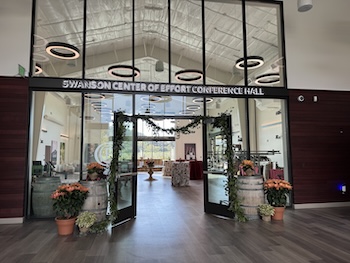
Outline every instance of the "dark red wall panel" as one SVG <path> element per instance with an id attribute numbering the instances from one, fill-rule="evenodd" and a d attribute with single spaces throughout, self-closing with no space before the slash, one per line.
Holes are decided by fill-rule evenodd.
<path id="1" fill-rule="evenodd" d="M 3 168 L 0 174 L 0 218 L 23 217 L 24 213 L 26 168 L 27 167 L 26 156 L 27 149 L 28 109 L 28 96 L 29 92 L 28 85 L 28 79 L 20 78 L 0 77 L 0 158 Z"/>
<path id="2" fill-rule="evenodd" d="M 336 91 L 289 90 L 289 117 L 290 127 L 292 178 L 293 178 L 294 192 L 294 204 L 310 203 L 350 201 L 350 197 L 349 192 L 342 194 L 338 187 L 342 184 L 345 183 L 350 191 L 350 176 L 348 164 L 350 164 L 349 152 L 350 146 L 350 92 Z M 303 95 L 305 99 L 302 103 L 297 99 L 299 95 Z M 317 96 L 317 101 L 314 101 L 314 96 Z"/>

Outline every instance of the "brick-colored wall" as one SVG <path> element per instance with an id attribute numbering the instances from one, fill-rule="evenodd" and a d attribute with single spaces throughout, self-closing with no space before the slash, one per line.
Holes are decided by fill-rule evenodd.
<path id="1" fill-rule="evenodd" d="M 0 180 L 0 218 L 24 217 L 25 197 L 25 187 L 27 160 L 26 162 L 28 119 L 28 97 L 29 93 L 28 84 L 28 79 L 20 78 L 0 77 L 0 161 L 1 165 Z"/>

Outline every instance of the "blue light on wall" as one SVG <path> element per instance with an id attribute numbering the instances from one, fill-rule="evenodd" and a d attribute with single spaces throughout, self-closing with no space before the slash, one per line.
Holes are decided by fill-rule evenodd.
<path id="1" fill-rule="evenodd" d="M 346 192 L 346 185 L 344 184 L 339 184 L 338 186 L 338 190 L 342 192 L 342 194 L 345 194 Z"/>

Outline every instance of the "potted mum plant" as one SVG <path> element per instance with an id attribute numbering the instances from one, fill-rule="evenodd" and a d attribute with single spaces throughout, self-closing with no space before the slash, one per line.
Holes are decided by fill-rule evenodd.
<path id="1" fill-rule="evenodd" d="M 260 215 L 263 221 L 271 221 L 271 215 L 272 217 L 275 213 L 274 207 L 269 204 L 261 204 L 259 205 L 258 206 L 258 212 Z"/>
<path id="2" fill-rule="evenodd" d="M 89 181 L 93 181 L 97 180 L 106 179 L 106 175 L 104 175 L 104 173 L 105 167 L 101 164 L 97 162 L 93 162 L 89 164 L 88 163 L 87 170 L 87 176 L 86 180 Z"/>
<path id="3" fill-rule="evenodd" d="M 50 195 L 53 200 L 53 211 L 55 212 L 56 216 L 55 220 L 58 227 L 58 235 L 69 235 L 73 233 L 74 229 L 74 223 L 78 215 L 82 208 L 88 193 L 89 189 L 83 186 L 79 183 L 74 183 L 68 184 L 61 185 Z"/>
<path id="4" fill-rule="evenodd" d="M 78 226 L 81 233 L 87 233 L 92 225 L 97 221 L 97 217 L 96 214 L 90 211 L 85 211 L 81 213 L 80 213 L 77 218 L 75 224 Z"/>
<path id="5" fill-rule="evenodd" d="M 275 215 L 271 217 L 273 218 L 271 219 L 278 220 L 283 220 L 283 216 L 285 208 L 287 201 L 287 195 L 292 189 L 292 187 L 290 183 L 284 180 L 278 179 L 270 179 L 264 182 L 264 190 L 269 204 L 274 207 L 275 211 Z"/>
<path id="6" fill-rule="evenodd" d="M 255 174 L 254 168 L 254 164 L 253 161 L 249 160 L 243 160 L 239 167 L 241 172 L 241 175 L 251 176 Z"/>

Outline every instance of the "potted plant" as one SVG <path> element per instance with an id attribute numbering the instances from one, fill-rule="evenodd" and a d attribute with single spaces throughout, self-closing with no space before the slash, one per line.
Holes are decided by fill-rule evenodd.
<path id="1" fill-rule="evenodd" d="M 149 160 L 146 161 L 147 167 L 148 165 L 148 170 L 149 178 L 145 180 L 150 181 L 157 180 L 152 177 L 154 165 L 154 160 L 147 159 Z"/>
<path id="2" fill-rule="evenodd" d="M 271 219 L 271 215 L 272 217 L 275 213 L 274 207 L 269 204 L 262 204 L 258 205 L 258 212 L 260 215 L 263 221 L 270 221 Z"/>
<path id="3" fill-rule="evenodd" d="M 86 233 L 88 232 L 90 227 L 97 221 L 97 217 L 96 214 L 90 211 L 85 211 L 81 213 L 77 216 L 77 218 L 75 224 L 78 226 L 81 233 Z"/>
<path id="4" fill-rule="evenodd" d="M 58 231 L 59 235 L 69 235 L 73 233 L 74 229 L 74 223 L 78 215 L 81 210 L 87 196 L 89 189 L 85 187 L 78 183 L 74 183 L 68 184 L 61 185 L 50 195 L 53 200 L 53 210 L 56 215 L 55 221 L 58 226 Z"/>
<path id="5" fill-rule="evenodd" d="M 97 180 L 106 179 L 106 175 L 104 174 L 105 168 L 103 165 L 97 162 L 93 162 L 89 164 L 88 163 L 87 170 L 87 176 L 86 180 L 89 181 L 93 181 Z"/>
<path id="6" fill-rule="evenodd" d="M 255 174 L 254 168 L 254 164 L 253 161 L 249 160 L 243 160 L 239 167 L 241 172 L 241 175 L 251 176 Z"/>
<path id="7" fill-rule="evenodd" d="M 272 219 L 277 220 L 283 220 L 283 216 L 285 207 L 287 202 L 287 195 L 292 189 L 292 185 L 288 182 L 284 180 L 278 179 L 270 179 L 264 182 L 264 189 L 267 199 L 268 203 L 273 206 L 275 210 L 275 214 L 272 218 Z"/>

